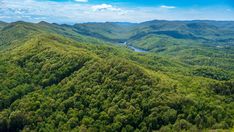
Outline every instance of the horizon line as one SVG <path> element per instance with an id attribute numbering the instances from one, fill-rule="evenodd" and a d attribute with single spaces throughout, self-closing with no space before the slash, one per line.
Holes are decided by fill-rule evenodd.
<path id="1" fill-rule="evenodd" d="M 0 20 L 0 22 L 7 23 L 7 24 L 21 22 L 31 23 L 38 24 L 43 22 L 51 24 L 60 24 L 58 25 L 66 24 L 70 25 L 71 24 L 80 24 L 95 23 L 125 23 L 138 24 L 148 22 L 157 21 L 161 21 L 176 22 L 182 22 L 197 21 L 207 21 L 222 22 L 234 22 L 234 20 L 222 20 L 206 19 L 192 19 L 182 20 L 178 20 L 174 19 L 176 20 L 159 19 L 151 19 L 153 20 L 148 20 L 139 22 L 135 22 L 123 21 L 95 21 L 79 22 L 51 22 L 44 20 L 39 21 L 35 22 L 31 21 L 20 20 L 8 22 L 3 20 Z"/>

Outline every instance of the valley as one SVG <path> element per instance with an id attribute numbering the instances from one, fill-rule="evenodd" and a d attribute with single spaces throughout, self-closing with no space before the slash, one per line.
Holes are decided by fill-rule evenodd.
<path id="1" fill-rule="evenodd" d="M 73 25 L 50 23 L 43 21 L 35 23 L 20 21 L 8 23 L 0 21 L 0 131 L 6 132 L 21 131 L 88 131 L 92 132 L 101 131 L 119 131 L 128 132 L 137 131 L 141 132 L 158 131 L 162 132 L 179 131 L 233 131 L 234 125 L 234 21 L 174 21 L 154 20 L 140 23 L 107 22 L 103 23 L 78 23 Z"/>
<path id="2" fill-rule="evenodd" d="M 123 46 L 129 48 L 136 52 L 148 52 L 146 50 L 140 49 L 133 46 L 130 46 L 126 43 L 128 42 L 123 42 L 125 43 L 121 43 L 118 45 Z"/>

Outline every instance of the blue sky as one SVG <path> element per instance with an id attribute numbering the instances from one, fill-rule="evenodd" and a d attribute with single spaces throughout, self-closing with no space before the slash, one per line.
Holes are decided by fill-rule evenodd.
<path id="1" fill-rule="evenodd" d="M 219 5 L 230 5 L 234 3 L 233 0 L 88 0 L 84 0 L 82 1 L 89 2 L 95 4 L 110 3 L 108 4 L 119 3 L 131 5 L 146 6 L 155 6 L 165 4 L 177 6 L 184 7 L 190 7 L 194 5 L 204 6 Z M 72 2 L 77 0 L 49 0 L 51 1 L 60 2 L 64 2 L 68 1 Z M 42 1 L 47 1 L 45 0 L 39 0 Z"/>
<path id="2" fill-rule="evenodd" d="M 22 20 L 23 21 L 35 22 L 44 21 L 60 23 L 70 23 L 93 22 L 119 21 L 130 22 L 139 22 L 151 20 L 155 19 L 166 20 L 230 20 L 234 20 L 234 0 L 0 0 L 0 21 L 5 21 L 9 22 Z"/>

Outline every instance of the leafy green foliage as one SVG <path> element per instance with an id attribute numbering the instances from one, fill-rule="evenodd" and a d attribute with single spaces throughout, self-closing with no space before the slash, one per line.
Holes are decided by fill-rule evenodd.
<path id="1" fill-rule="evenodd" d="M 194 70 L 192 74 L 194 75 L 201 76 L 214 79 L 219 80 L 228 80 L 230 79 L 230 75 L 227 73 L 221 70 L 214 69 L 207 67 L 200 67 L 202 68 L 198 68 Z"/>
<path id="2" fill-rule="evenodd" d="M 218 94 L 225 95 L 234 95 L 234 82 L 232 81 L 228 81 L 226 82 L 216 83 L 211 85 L 212 90 L 216 93 Z"/>
<path id="3" fill-rule="evenodd" d="M 212 39 L 213 34 L 209 35 L 209 31 L 215 34 L 220 31 L 216 28 L 224 27 L 223 31 L 229 29 L 223 23 L 209 22 L 204 21 L 203 24 L 192 22 L 177 22 L 157 21 L 138 24 L 122 23 L 105 23 L 105 28 L 96 23 L 76 25 L 72 26 L 53 24 L 42 22 L 35 24 L 20 22 L 5 24 L 0 31 L 1 36 L 0 63 L 0 131 L 163 131 L 186 131 L 215 130 L 229 130 L 234 126 L 233 79 L 233 54 L 232 47 L 221 49 L 204 45 L 203 41 L 188 38 L 187 32 L 191 32 L 193 37 L 203 36 L 207 39 Z M 125 47 L 111 44 L 102 40 L 107 40 L 117 43 L 137 34 L 140 36 L 129 39 L 130 44 L 151 51 L 144 53 L 137 53 Z M 167 31 L 155 33 L 158 29 Z M 95 36 L 97 32 L 103 37 Z M 232 37 L 221 34 L 221 37 Z M 167 32 L 170 28 L 174 32 Z M 205 27 L 206 31 L 201 31 Z"/>

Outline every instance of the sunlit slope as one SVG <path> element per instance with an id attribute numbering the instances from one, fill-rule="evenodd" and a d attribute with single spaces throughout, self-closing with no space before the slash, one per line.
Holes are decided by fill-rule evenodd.
<path id="1" fill-rule="evenodd" d="M 227 129 L 233 126 L 233 104 L 231 100 L 233 99 L 233 82 L 229 81 L 225 82 L 220 82 L 210 79 L 182 74 L 181 67 L 189 73 L 190 67 L 177 62 L 167 60 L 156 55 L 136 53 L 128 49 L 114 46 L 86 44 L 82 43 L 57 35 L 46 34 L 32 35 L 32 37 L 12 48 L 5 50 L 1 53 L 0 66 L 1 75 L 0 92 L 1 97 L 0 106 L 0 131 L 7 131 L 31 130 L 40 131 L 72 131 L 86 130 L 93 131 L 130 131 L 137 130 L 144 131 L 161 130 L 168 131 L 173 130 L 177 131 L 182 130 L 215 129 Z"/>
<path id="2" fill-rule="evenodd" d="M 43 33 L 49 33 L 58 34 L 75 40 L 80 42 L 87 43 L 103 44 L 108 42 L 103 42 L 103 41 L 97 38 L 90 37 L 82 35 L 74 31 L 69 27 L 59 25 L 55 24 L 50 24 L 45 22 L 41 22 L 36 24 L 19 21 L 19 22 L 10 23 L 6 24 L 7 23 L 1 24 L 0 25 L 0 49 L 7 48 L 14 46 L 20 43 L 21 42 L 23 42 L 34 35 L 40 34 Z M 2 28 L 1 26 L 2 24 Z"/>

